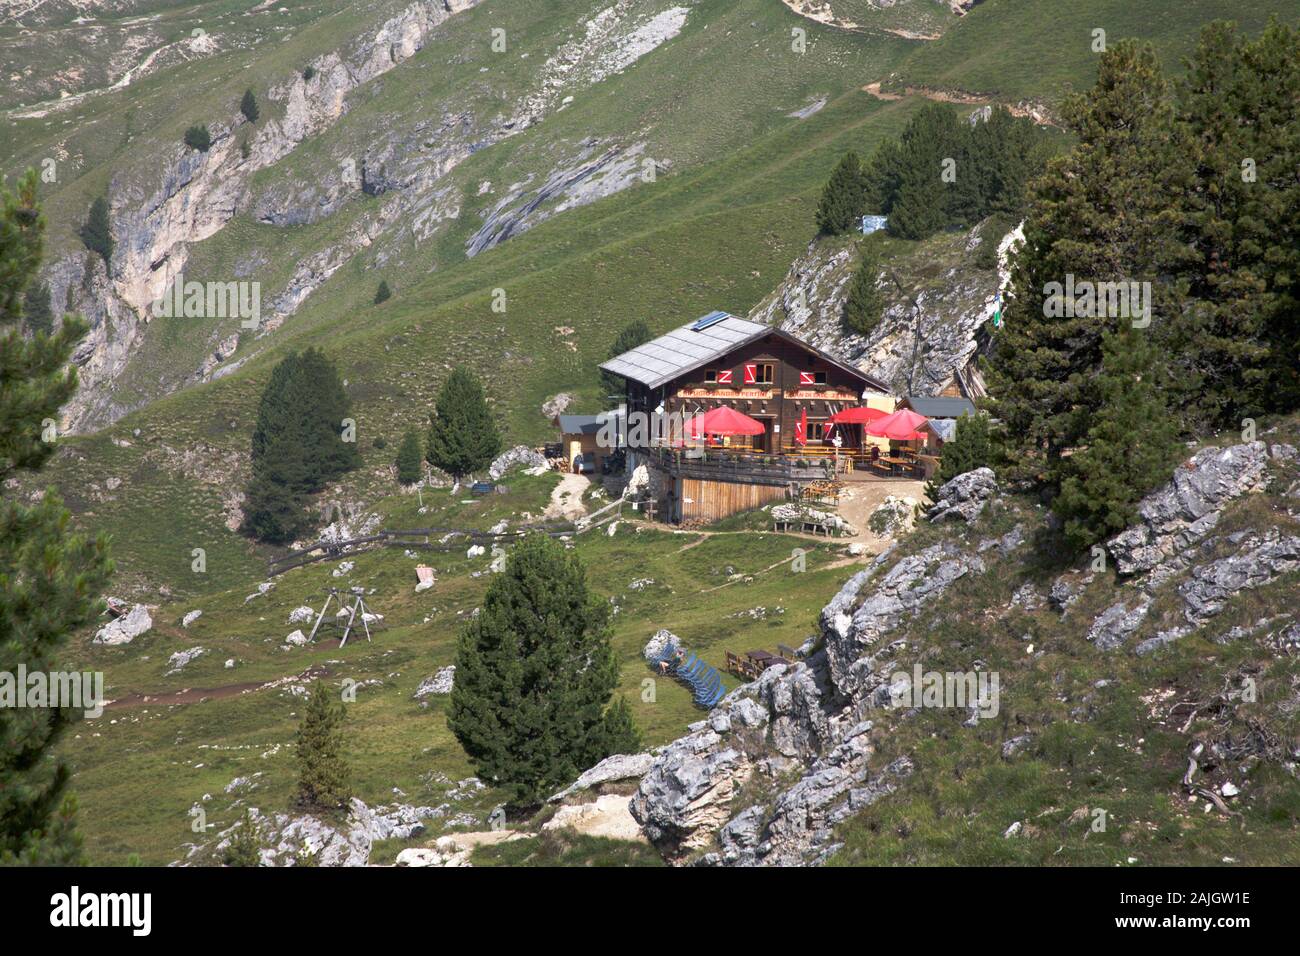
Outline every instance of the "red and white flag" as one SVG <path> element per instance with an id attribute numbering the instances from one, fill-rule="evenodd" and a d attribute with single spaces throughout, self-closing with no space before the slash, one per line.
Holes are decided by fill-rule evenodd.
<path id="1" fill-rule="evenodd" d="M 799 371 L 799 382 L 800 386 L 815 384 L 815 375 L 811 372 Z"/>
<path id="2" fill-rule="evenodd" d="M 727 370 L 719 370 L 717 373 L 717 383 L 722 384 L 732 384 L 733 378 L 733 371 L 729 369 Z"/>
<path id="3" fill-rule="evenodd" d="M 757 383 L 757 365 L 752 363 L 748 363 L 744 365 L 744 384 L 753 384 Z"/>
<path id="4" fill-rule="evenodd" d="M 796 423 L 795 434 L 795 443 L 803 447 L 807 442 L 807 419 L 806 408 L 801 411 L 800 421 Z"/>

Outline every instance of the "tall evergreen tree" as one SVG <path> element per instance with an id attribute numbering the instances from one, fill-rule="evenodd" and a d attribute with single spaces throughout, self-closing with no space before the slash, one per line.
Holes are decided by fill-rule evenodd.
<path id="1" fill-rule="evenodd" d="M 923 239 L 947 227 L 953 220 L 952 206 L 955 181 L 949 181 L 946 176 L 950 169 L 958 180 L 974 172 L 953 164 L 960 158 L 964 132 L 952 109 L 943 104 L 931 103 L 922 108 L 911 120 L 900 138 L 900 148 L 903 158 L 896 194 L 889 211 L 889 232 L 905 239 Z"/>
<path id="2" fill-rule="evenodd" d="M 869 336 L 880 322 L 885 304 L 884 296 L 878 287 L 878 281 L 881 271 L 878 243 L 873 237 L 867 237 L 860 243 L 860 261 L 847 290 L 842 317 L 844 327 L 856 335 Z"/>
<path id="3" fill-rule="evenodd" d="M 479 382 L 471 373 L 461 368 L 455 368 L 439 392 L 427 436 L 426 457 L 431 464 L 456 477 L 468 475 L 487 466 L 501 450 L 501 439 Z"/>
<path id="4" fill-rule="evenodd" d="M 386 280 L 381 280 L 376 290 L 373 302 L 376 305 L 381 304 L 391 298 L 391 290 Z"/>
<path id="5" fill-rule="evenodd" d="M 24 297 L 23 308 L 24 325 L 30 332 L 49 334 L 53 332 L 54 316 L 50 303 L 51 293 L 48 284 L 34 280 L 29 283 Z"/>
<path id="6" fill-rule="evenodd" d="M 1201 387 L 1196 398 L 1197 416 L 1216 426 L 1231 426 L 1263 410 L 1300 407 L 1300 376 L 1294 356 L 1300 341 L 1294 333 L 1300 264 L 1300 183 L 1294 173 L 1300 162 L 1300 33 L 1273 21 L 1256 43 L 1243 40 L 1230 23 L 1212 22 L 1204 30 L 1179 90 L 1179 119 L 1186 128 L 1196 177 L 1192 192 L 1191 235 L 1197 255 L 1190 293 L 1195 301 L 1188 314 L 1186 334 L 1179 346 Z M 1289 323 L 1294 328 L 1289 343 L 1283 328 Z"/>
<path id="7" fill-rule="evenodd" d="M 609 360 L 649 341 L 653 338 L 650 328 L 644 320 L 638 319 L 628 324 L 618 333 L 607 354 Z M 603 396 L 607 402 L 612 400 L 612 396 L 622 395 L 624 388 L 623 378 L 601 370 L 600 377 Z"/>
<path id="8" fill-rule="evenodd" d="M 296 738 L 295 752 L 299 773 L 296 801 L 298 806 L 315 810 L 330 811 L 345 808 L 351 798 L 350 771 L 344 756 L 347 741 L 342 730 L 345 717 L 342 701 L 337 700 L 321 679 L 313 683 Z"/>
<path id="9" fill-rule="evenodd" d="M 534 534 L 515 546 L 503 573 L 492 579 L 478 616 L 466 626 L 458 642 L 455 685 L 451 697 L 449 726 L 475 764 L 480 777 L 507 792 L 512 806 L 525 807 L 536 803 L 606 756 L 635 749 L 637 740 L 625 703 L 609 704 L 618 679 L 618 665 L 610 644 L 609 604 L 587 590 L 584 569 L 578 558 L 546 535 Z"/>
<path id="10" fill-rule="evenodd" d="M 1014 261 L 1004 320 L 988 364 L 991 413 L 1002 422 L 1012 477 L 1032 477 L 1054 490 L 1065 475 L 1063 457 L 1085 441 L 1090 425 L 1090 410 L 1097 406 L 1096 373 L 1101 365 L 1101 335 L 1132 319 L 1098 314 L 1087 307 L 1069 317 L 1057 292 L 1072 276 L 1078 281 L 1151 282 L 1151 333 L 1155 345 L 1169 355 L 1185 287 L 1181 277 L 1191 254 L 1183 234 L 1190 169 L 1179 146 L 1165 83 L 1153 48 L 1122 40 L 1101 56 L 1097 84 L 1088 95 L 1067 100 L 1064 116 L 1079 142 L 1069 154 L 1052 161 L 1033 187 L 1023 245 Z"/>
<path id="11" fill-rule="evenodd" d="M 816 221 L 819 229 L 823 234 L 836 235 L 856 231 L 859 227 L 861 217 L 867 212 L 868 184 L 861 160 L 857 153 L 850 151 L 844 155 L 833 171 L 822 192 L 816 214 Z"/>
<path id="12" fill-rule="evenodd" d="M 420 481 L 422 474 L 423 451 L 418 431 L 412 427 L 406 431 L 397 453 L 395 463 L 399 482 L 408 485 Z"/>
<path id="13" fill-rule="evenodd" d="M 938 469 L 925 487 L 925 494 L 932 501 L 936 500 L 938 489 L 944 484 L 961 474 L 993 464 L 995 449 L 989 419 L 985 413 L 964 416 L 956 420 L 955 433 L 952 439 L 944 443 Z"/>
<path id="14" fill-rule="evenodd" d="M 109 209 L 107 201 L 104 197 L 97 197 L 91 204 L 86 221 L 79 229 L 79 236 L 87 249 L 100 255 L 106 265 L 110 263 L 114 247 L 109 216 Z"/>
<path id="15" fill-rule="evenodd" d="M 307 528 L 306 499 L 360 463 L 356 442 L 345 440 L 345 422 L 350 416 L 350 404 L 334 364 L 315 348 L 287 356 L 275 367 L 260 400 L 258 416 L 251 443 L 251 476 L 246 495 L 244 531 L 271 544 L 290 541 Z"/>
<path id="16" fill-rule="evenodd" d="M 241 99 L 240 110 L 249 123 L 256 123 L 260 115 L 260 110 L 255 95 L 251 89 L 246 89 Z"/>
<path id="17" fill-rule="evenodd" d="M 1067 539 L 1080 550 L 1116 534 L 1137 520 L 1137 504 L 1145 494 L 1169 479 L 1183 450 L 1177 439 L 1177 429 L 1161 394 L 1154 349 L 1148 333 L 1126 326 L 1103 337 L 1103 360 L 1097 383 L 1098 406 L 1091 418 L 1085 445 L 1065 461 L 1068 472 L 1053 503 L 1053 510 L 1063 521 Z"/>
<path id="18" fill-rule="evenodd" d="M 69 530 L 70 515 L 51 488 L 37 504 L 25 504 L 26 497 L 7 490 L 0 506 L 0 673 L 47 673 L 66 666 L 61 654 L 69 634 L 93 618 L 112 569 L 103 535 L 93 540 Z M 78 378 L 68 359 L 88 328 L 78 317 L 68 317 L 54 335 L 25 339 L 20 330 L 24 292 L 36 274 L 42 253 L 45 223 L 37 201 L 37 174 L 30 170 L 19 182 L 15 194 L 0 188 L 0 387 L 0 484 L 24 471 L 37 472 L 55 450 L 53 429 L 61 407 L 74 393 Z M 70 708 L 0 706 L 0 864 L 73 864 L 81 861 L 80 840 L 75 831 L 75 801 L 67 789 L 71 772 L 55 750 L 62 735 L 79 714 Z"/>

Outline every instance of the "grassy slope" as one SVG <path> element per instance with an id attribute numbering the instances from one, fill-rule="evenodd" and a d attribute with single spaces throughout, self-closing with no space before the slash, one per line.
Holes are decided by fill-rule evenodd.
<path id="1" fill-rule="evenodd" d="M 1097 54 L 1092 51 L 1093 29 L 1104 29 L 1107 44 L 1129 37 L 1153 42 L 1170 72 L 1181 72 L 1180 59 L 1192 53 L 1201 26 L 1215 19 L 1235 20 L 1245 32 L 1257 33 L 1273 13 L 1294 24 L 1300 12 L 1297 0 L 1255 0 L 1248 4 L 1227 4 L 1217 0 L 1095 0 L 1086 4 L 1066 0 L 985 0 L 935 41 L 917 47 L 887 86 L 919 86 L 977 92 L 1008 101 L 1032 100 L 1055 103 L 1067 92 L 1087 89 L 1095 76 Z"/>

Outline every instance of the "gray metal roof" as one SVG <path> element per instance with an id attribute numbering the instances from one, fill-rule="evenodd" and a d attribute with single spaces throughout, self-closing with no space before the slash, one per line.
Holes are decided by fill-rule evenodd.
<path id="1" fill-rule="evenodd" d="M 952 440 L 955 434 L 957 426 L 957 419 L 937 418 L 929 418 L 926 424 L 942 441 L 946 442 Z"/>
<path id="2" fill-rule="evenodd" d="M 656 388 L 674 379 L 765 335 L 773 334 L 794 341 L 875 388 L 884 389 L 884 385 L 857 369 L 815 348 L 776 328 L 756 323 L 728 314 L 724 318 L 702 329 L 693 329 L 694 323 L 683 326 L 603 363 L 599 368 L 641 383 L 650 388 Z"/>
<path id="3" fill-rule="evenodd" d="M 909 396 L 899 403 L 928 418 L 943 418 L 954 419 L 966 415 L 976 414 L 976 406 L 968 399 L 963 397 L 945 396 L 926 397 L 922 396 Z"/>
<path id="4" fill-rule="evenodd" d="M 581 434 L 596 434 L 603 423 L 604 416 L 598 415 L 572 415 L 560 414 L 559 419 L 559 426 L 561 433 L 570 435 Z"/>

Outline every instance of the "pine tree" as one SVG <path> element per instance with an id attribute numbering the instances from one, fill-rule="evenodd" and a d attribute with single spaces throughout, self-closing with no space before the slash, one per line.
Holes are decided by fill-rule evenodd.
<path id="1" fill-rule="evenodd" d="M 860 243 L 860 261 L 848 288 L 843 308 L 842 320 L 845 327 L 854 334 L 865 336 L 870 335 L 880 322 L 885 305 L 884 296 L 877 285 L 881 271 L 878 244 L 873 237 L 868 237 Z"/>
<path id="2" fill-rule="evenodd" d="M 461 477 L 486 467 L 500 451 L 501 439 L 478 380 L 468 371 L 458 368 L 453 370 L 439 392 L 427 436 L 426 457 L 431 464 L 454 476 Z"/>
<path id="3" fill-rule="evenodd" d="M 235 829 L 223 854 L 222 861 L 226 867 L 260 867 L 261 859 L 260 855 L 261 843 L 259 827 L 249 808 L 245 807 L 244 811 Z"/>
<path id="4" fill-rule="evenodd" d="M 50 303 L 51 293 L 48 284 L 33 280 L 28 286 L 24 296 L 23 309 L 24 326 L 32 333 L 43 333 L 47 335 L 53 332 L 54 316 Z"/>
<path id="5" fill-rule="evenodd" d="M 306 498 L 358 465 L 361 459 L 355 441 L 345 441 L 345 421 L 350 417 L 350 404 L 334 364 L 322 353 L 314 348 L 287 356 L 275 368 L 263 392 L 251 444 L 251 477 L 246 493 L 244 532 L 272 544 L 289 542 L 307 528 Z"/>
<path id="6" fill-rule="evenodd" d="M 376 305 L 381 304 L 391 298 L 391 291 L 385 279 L 381 280 L 378 286 L 372 303 Z"/>
<path id="7" fill-rule="evenodd" d="M 406 431 L 398 451 L 395 461 L 399 483 L 409 485 L 418 482 L 422 476 L 422 467 L 423 451 L 418 431 L 413 428 Z"/>
<path id="8" fill-rule="evenodd" d="M 644 320 L 637 319 L 625 326 L 616 337 L 607 354 L 607 359 L 612 359 L 649 341 L 653 338 L 651 331 Z M 606 401 L 614 401 L 613 396 L 622 396 L 624 389 L 624 382 L 622 377 L 601 370 L 600 378 L 603 395 Z"/>
<path id="9" fill-rule="evenodd" d="M 537 533 L 521 541 L 510 555 L 503 573 L 492 579 L 479 614 L 464 630 L 458 642 L 455 685 L 451 696 L 449 726 L 475 764 L 480 778 L 505 790 L 513 807 L 532 806 L 606 756 L 636 746 L 636 738 L 625 702 L 608 706 L 618 679 L 618 665 L 610 644 L 609 604 L 587 590 L 584 569 L 578 558 L 548 537 Z"/>
<path id="10" fill-rule="evenodd" d="M 1067 540 L 1081 550 L 1122 531 L 1137 519 L 1137 504 L 1149 491 L 1169 480 L 1182 451 L 1175 426 L 1162 397 L 1157 378 L 1155 352 L 1147 333 L 1125 326 L 1119 332 L 1107 334 L 1103 340 L 1103 362 L 1097 385 L 1099 404 L 1092 417 L 1085 446 L 1067 459 L 1068 472 L 1051 507 L 1063 521 Z"/>
<path id="11" fill-rule="evenodd" d="M 964 416 L 956 420 L 955 433 L 952 439 L 944 443 L 939 467 L 926 486 L 925 494 L 932 501 L 937 500 L 938 489 L 957 476 L 976 469 L 992 465 L 995 451 L 988 415 L 980 413 Z"/>
<path id="12" fill-rule="evenodd" d="M 859 156 L 851 151 L 844 155 L 833 171 L 823 190 L 816 214 L 816 220 L 819 230 L 824 234 L 837 235 L 855 231 L 859 228 L 861 218 L 867 211 L 868 181 Z"/>
<path id="13" fill-rule="evenodd" d="M 104 197 L 97 197 L 91 204 L 86 221 L 79 230 L 79 236 L 87 249 L 100 255 L 107 266 L 110 262 L 114 246 L 109 218 L 109 209 L 107 201 Z"/>
<path id="14" fill-rule="evenodd" d="M 943 104 L 933 103 L 925 105 L 911 120 L 900 138 L 900 148 L 903 158 L 896 195 L 890 207 L 888 228 L 891 234 L 908 239 L 923 239 L 949 226 L 952 221 L 953 183 L 945 179 L 946 172 L 952 168 L 958 180 L 973 172 L 947 162 L 958 159 L 963 141 L 963 130 L 953 111 Z"/>
<path id="15" fill-rule="evenodd" d="M 0 673 L 48 673 L 67 665 L 61 656 L 69 634 L 93 619 L 112 569 L 104 536 L 92 540 L 69 529 L 70 515 L 51 488 L 37 504 L 25 505 L 16 493 L 0 503 Z M 88 328 L 80 318 L 68 317 L 54 335 L 28 339 L 20 331 L 22 297 L 37 271 L 42 254 L 45 223 L 37 202 L 38 177 L 33 169 L 20 178 L 15 194 L 0 188 L 0 396 L 0 483 L 22 471 L 37 472 L 55 450 L 53 431 L 61 407 L 76 390 L 77 376 L 68 359 Z M 72 865 L 81 861 L 81 845 L 75 829 L 76 800 L 66 791 L 71 772 L 57 753 L 58 740 L 80 714 L 70 708 L 0 708 L 0 864 Z"/>
<path id="16" fill-rule="evenodd" d="M 242 96 L 240 104 L 240 110 L 249 123 L 256 123 L 259 117 L 260 113 L 259 107 L 255 95 L 251 89 L 247 89 Z"/>
<path id="17" fill-rule="evenodd" d="M 1010 477 L 1032 479 L 1055 491 L 1065 473 L 1064 457 L 1085 441 L 1090 425 L 1090 410 L 1096 407 L 1096 374 L 1101 364 L 1101 335 L 1132 319 L 1095 314 L 1095 309 L 1069 317 L 1057 292 L 1073 276 L 1080 281 L 1151 282 L 1151 329 L 1154 343 L 1169 359 L 1186 284 L 1181 278 L 1191 250 L 1183 238 L 1190 171 L 1173 125 L 1166 85 L 1152 47 L 1121 40 L 1101 56 L 1097 85 L 1087 96 L 1069 98 L 1064 113 L 1079 142 L 1068 155 L 1052 161 L 1034 185 L 1025 228 L 1025 241 L 1013 263 L 1011 287 L 1006 298 L 1005 321 L 987 365 L 992 414 L 1002 422 Z"/>
<path id="18" fill-rule="evenodd" d="M 296 739 L 296 759 L 299 771 L 299 778 L 296 802 L 301 807 L 325 811 L 343 809 L 351 798 L 350 771 L 343 755 L 346 742 L 342 728 L 345 717 L 342 701 L 337 701 L 321 679 L 313 683 Z"/>
<path id="19" fill-rule="evenodd" d="M 204 125 L 194 125 L 187 129 L 183 138 L 184 143 L 192 149 L 205 152 L 211 147 L 211 137 L 208 128 Z"/>

